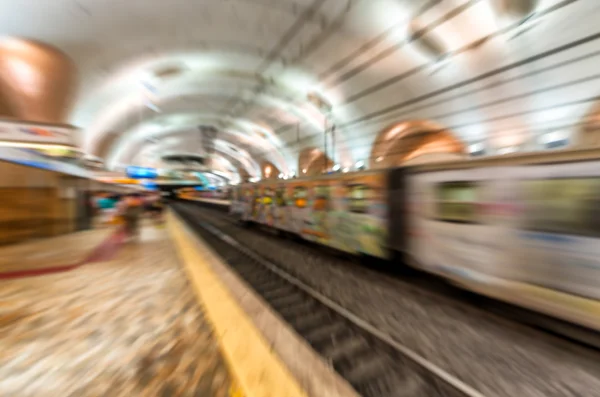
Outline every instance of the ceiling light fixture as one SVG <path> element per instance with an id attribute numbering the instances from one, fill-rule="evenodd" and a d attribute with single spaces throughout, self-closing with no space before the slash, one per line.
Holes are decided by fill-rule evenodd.
<path id="1" fill-rule="evenodd" d="M 508 146 L 510 147 L 506 147 L 498 149 L 498 154 L 502 155 L 516 152 L 518 150 L 517 148 L 513 146 Z"/>
<path id="2" fill-rule="evenodd" d="M 161 109 L 156 105 L 153 103 L 149 101 L 145 103 L 145 106 L 150 109 L 157 113 L 161 113 Z"/>
<path id="3" fill-rule="evenodd" d="M 549 132 L 543 135 L 542 135 L 540 139 L 543 144 L 547 144 L 559 141 L 566 140 L 568 136 L 568 134 L 564 131 L 562 131 L 558 130 L 560 131 L 555 131 Z"/>
<path id="4" fill-rule="evenodd" d="M 474 143 L 469 146 L 469 152 L 471 153 L 475 153 L 483 150 L 484 149 L 484 145 L 481 143 Z"/>

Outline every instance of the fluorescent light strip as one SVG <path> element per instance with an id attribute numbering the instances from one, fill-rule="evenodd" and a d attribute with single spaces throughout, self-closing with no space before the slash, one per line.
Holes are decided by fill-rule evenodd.
<path id="1" fill-rule="evenodd" d="M 84 152 L 79 148 L 74 146 L 60 145 L 53 144 L 33 143 L 24 142 L 4 141 L 0 141 L 0 146 L 8 147 L 23 148 L 51 149 L 62 149 L 75 151 L 80 152 Z"/>

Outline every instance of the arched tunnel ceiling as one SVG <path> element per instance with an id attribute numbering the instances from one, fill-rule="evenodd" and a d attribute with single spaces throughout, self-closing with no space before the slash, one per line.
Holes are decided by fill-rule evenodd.
<path id="1" fill-rule="evenodd" d="M 600 13 L 598 0 L 169 0 L 54 0 L 41 6 L 38 0 L 2 1 L 0 18 L 3 34 L 43 41 L 64 51 L 76 64 L 81 84 L 68 122 L 84 129 L 79 141 L 86 151 L 99 154 L 112 165 L 141 161 L 139 153 L 152 138 L 155 154 L 169 149 L 168 139 L 187 136 L 203 124 L 219 129 L 214 157 L 236 162 L 235 167 L 256 176 L 264 160 L 286 173 L 297 172 L 298 154 L 307 147 L 317 147 L 345 167 L 359 160 L 368 162 L 372 147 L 379 133 L 395 123 L 410 120 L 432 120 L 468 144 L 482 141 L 495 148 L 524 145 L 551 131 L 573 132 L 600 95 L 600 76 L 595 68 L 600 57 L 600 33 L 595 23 Z M 307 99 L 310 92 L 318 92 L 333 105 L 327 125 L 335 125 L 335 140 L 322 138 L 325 118 Z M 228 149 L 224 146 L 248 153 L 247 161 Z M 117 139 L 104 139 L 112 133 Z"/>

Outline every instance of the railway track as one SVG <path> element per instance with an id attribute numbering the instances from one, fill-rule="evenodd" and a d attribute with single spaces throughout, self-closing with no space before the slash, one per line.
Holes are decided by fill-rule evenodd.
<path id="1" fill-rule="evenodd" d="M 485 313 L 532 328 L 534 330 L 541 331 L 555 336 L 560 339 L 556 343 L 574 343 L 586 348 L 592 348 L 600 353 L 600 335 L 596 332 L 577 325 L 566 322 L 541 313 L 473 293 L 448 283 L 438 277 L 412 269 L 404 268 L 401 272 L 401 276 L 409 279 L 410 284 L 414 284 L 422 291 L 426 291 L 439 296 L 449 297 L 480 309 Z M 390 270 L 389 262 L 379 261 L 378 265 L 383 270 L 381 279 L 382 283 L 388 281 L 390 273 L 397 273 L 398 269 Z M 194 203 L 195 206 L 214 209 L 223 214 L 227 213 L 226 207 L 202 203 Z M 319 246 L 315 247 L 312 243 L 305 241 L 306 251 L 309 255 L 317 249 L 323 251 L 327 248 Z M 236 220 L 228 217 L 223 217 L 223 220 L 229 223 L 234 228 L 240 226 Z M 273 230 L 258 226 L 256 230 L 269 234 L 273 234 Z M 371 262 L 368 267 L 375 268 L 379 267 Z M 360 267 L 357 271 L 364 271 Z"/>
<path id="2" fill-rule="evenodd" d="M 279 266 L 246 247 L 208 222 L 193 216 L 180 205 L 173 206 L 193 230 L 209 243 L 218 254 L 276 311 L 344 378 L 353 386 L 358 393 L 366 397 L 396 397 L 405 396 L 484 397 L 479 392 L 398 342 L 285 271 Z"/>

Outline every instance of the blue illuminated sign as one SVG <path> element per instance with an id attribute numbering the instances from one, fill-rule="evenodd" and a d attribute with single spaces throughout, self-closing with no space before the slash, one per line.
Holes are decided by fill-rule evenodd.
<path id="1" fill-rule="evenodd" d="M 142 181 L 142 186 L 143 186 L 148 189 L 153 190 L 157 190 L 158 188 L 157 184 L 155 182 L 149 181 L 144 181 L 143 183 Z"/>
<path id="2" fill-rule="evenodd" d="M 135 166 L 131 166 L 126 168 L 126 173 L 129 178 L 136 179 L 153 179 L 157 178 L 158 174 L 157 170 L 153 168 L 139 167 Z"/>

